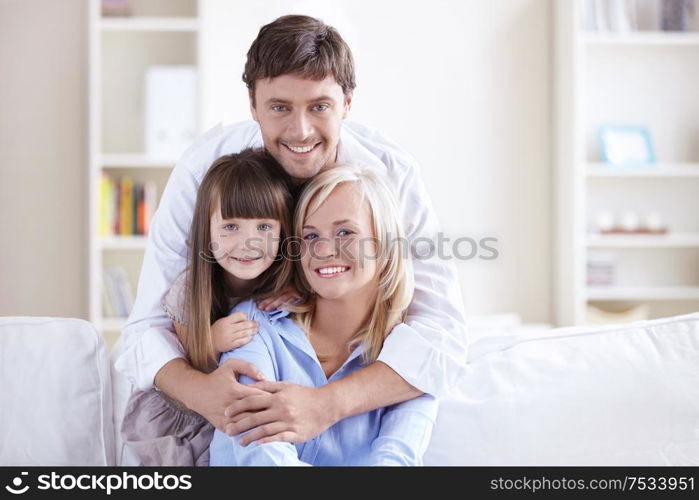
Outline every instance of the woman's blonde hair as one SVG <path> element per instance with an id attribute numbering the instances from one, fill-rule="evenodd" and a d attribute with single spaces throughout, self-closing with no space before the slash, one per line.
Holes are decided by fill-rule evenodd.
<path id="1" fill-rule="evenodd" d="M 377 272 L 379 280 L 376 300 L 372 303 L 368 321 L 353 338 L 353 345 L 364 343 L 363 359 L 367 363 L 375 361 L 378 357 L 385 339 L 395 325 L 403 321 L 408 307 L 412 300 L 414 284 L 412 266 L 408 253 L 408 246 L 403 236 L 398 210 L 392 191 L 380 176 L 366 167 L 355 165 L 338 165 L 323 171 L 310 180 L 305 186 L 298 200 L 294 217 L 294 233 L 297 240 L 301 239 L 303 225 L 309 214 L 315 212 L 337 187 L 346 183 L 352 183 L 368 205 L 371 213 L 372 227 L 376 245 L 376 254 L 368 258 L 377 258 Z M 288 307 L 303 330 L 309 333 L 315 307 L 315 294 L 305 276 L 299 259 L 295 259 L 298 265 L 295 275 L 296 287 L 302 298 L 299 302 Z"/>
<path id="2" fill-rule="evenodd" d="M 213 253 L 210 220 L 215 210 L 219 209 L 223 218 L 270 218 L 280 221 L 280 243 L 278 253 L 272 265 L 257 278 L 257 285 L 252 292 L 252 298 L 278 293 L 291 281 L 293 263 L 284 257 L 292 227 L 291 221 L 296 189 L 291 178 L 271 155 L 262 150 L 245 149 L 239 153 L 221 157 L 210 167 L 199 188 L 193 214 L 188 252 L 189 265 L 185 290 L 185 303 L 184 346 L 189 360 L 193 367 L 205 372 L 211 371 L 216 365 L 210 327 L 213 322 L 229 314 L 228 299 L 233 293 L 225 278 L 226 271 L 218 263 Z"/>

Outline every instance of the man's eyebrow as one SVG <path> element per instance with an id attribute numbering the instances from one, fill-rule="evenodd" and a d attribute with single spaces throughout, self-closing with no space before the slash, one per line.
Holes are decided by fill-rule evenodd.
<path id="1" fill-rule="evenodd" d="M 285 100 L 280 98 L 273 97 L 264 102 L 266 105 L 273 104 L 277 104 L 275 103 L 282 104 L 290 104 L 290 101 Z"/>
<path id="2" fill-rule="evenodd" d="M 265 105 L 276 104 L 291 104 L 291 101 L 286 100 L 281 98 L 273 97 L 265 101 Z M 332 97 L 327 95 L 323 95 L 308 101 L 314 103 L 322 101 L 335 101 Z"/>

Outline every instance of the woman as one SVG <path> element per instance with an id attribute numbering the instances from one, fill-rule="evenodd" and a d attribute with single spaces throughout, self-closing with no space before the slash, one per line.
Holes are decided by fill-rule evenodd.
<path id="1" fill-rule="evenodd" d="M 234 358 L 251 362 L 261 370 L 267 380 L 280 380 L 308 386 L 319 387 L 349 374 L 376 360 L 385 339 L 394 326 L 402 321 L 412 297 L 412 271 L 398 222 L 397 209 L 391 193 L 382 180 L 369 170 L 351 166 L 335 166 L 317 175 L 304 189 L 296 209 L 294 230 L 300 258 L 297 262 L 297 288 L 302 298 L 287 310 L 262 312 L 250 301 L 239 304 L 234 310 L 244 312 L 260 325 L 259 332 L 248 345 L 223 354 L 219 362 Z M 344 419 L 311 440 L 298 444 L 279 442 L 254 443 L 246 447 L 239 444 L 239 436 L 229 437 L 216 429 L 210 449 L 211 465 L 419 465 L 430 438 L 437 410 L 436 399 L 424 394 L 413 400 Z"/>

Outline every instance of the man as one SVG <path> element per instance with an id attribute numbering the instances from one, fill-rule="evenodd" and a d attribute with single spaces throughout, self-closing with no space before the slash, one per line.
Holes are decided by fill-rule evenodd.
<path id="1" fill-rule="evenodd" d="M 450 261 L 418 256 L 414 259 L 415 293 L 406 321 L 392 329 L 376 362 L 349 376 L 318 389 L 280 382 L 259 382 L 248 387 L 237 383 L 236 376 L 242 373 L 258 380 L 256 367 L 231 359 L 208 375 L 189 367 L 170 320 L 160 308 L 160 301 L 186 264 L 187 240 L 198 186 L 210 165 L 220 156 L 263 145 L 292 177 L 302 181 L 335 164 L 351 161 L 366 164 L 385 174 L 396 191 L 406 235 L 410 241 L 435 241 L 439 228 L 413 159 L 374 130 L 344 121 L 350 111 L 355 84 L 354 65 L 350 49 L 336 30 L 308 16 L 284 16 L 261 28 L 248 53 L 243 79 L 249 90 L 251 114 L 254 120 L 226 127 L 218 126 L 197 140 L 181 158 L 172 173 L 151 226 L 134 308 L 123 332 L 123 350 L 115 364 L 140 391 L 154 386 L 206 418 L 217 428 L 232 436 L 253 429 L 243 437 L 243 443 L 272 441 L 305 442 L 343 418 L 411 399 L 425 392 L 440 397 L 465 371 L 466 341 L 460 290 Z M 284 295 L 260 302 L 260 308 L 274 309 L 290 297 Z"/>

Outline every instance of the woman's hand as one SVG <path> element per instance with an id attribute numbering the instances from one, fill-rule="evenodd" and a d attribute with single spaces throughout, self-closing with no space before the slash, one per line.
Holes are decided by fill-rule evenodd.
<path id="1" fill-rule="evenodd" d="M 262 394 L 250 395 L 236 401 L 226 409 L 225 414 L 230 419 L 225 428 L 226 435 L 233 436 L 252 429 L 249 433 L 242 437 L 239 442 L 243 447 L 253 442 L 260 444 L 275 441 L 298 443 L 304 442 L 315 437 L 336 422 L 337 405 L 333 401 L 332 388 L 328 385 L 317 388 L 303 386 L 286 382 L 258 382 L 248 387 L 264 391 Z"/>
<path id="2" fill-rule="evenodd" d="M 251 340 L 253 335 L 257 333 L 260 325 L 254 321 L 248 321 L 245 313 L 239 311 L 222 318 L 213 323 L 211 327 L 212 339 L 213 346 L 216 353 L 223 353 L 239 347 L 246 344 Z"/>
<path id="3" fill-rule="evenodd" d="M 287 285 L 280 293 L 268 296 L 258 301 L 257 303 L 259 310 L 272 311 L 278 309 L 286 303 L 292 302 L 300 298 L 300 295 L 292 285 Z"/>

